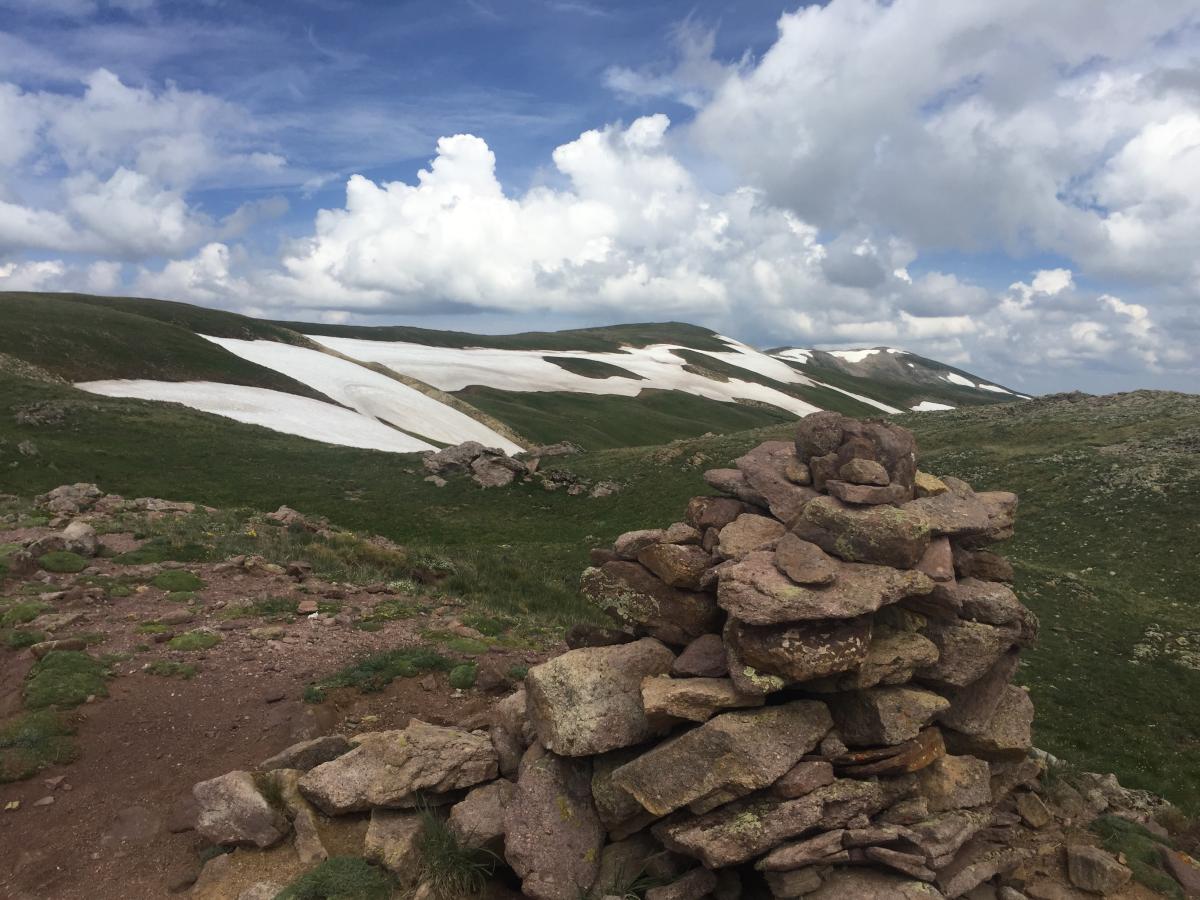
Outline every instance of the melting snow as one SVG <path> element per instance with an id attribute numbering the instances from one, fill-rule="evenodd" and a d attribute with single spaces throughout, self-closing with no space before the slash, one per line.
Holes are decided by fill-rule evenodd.
<path id="1" fill-rule="evenodd" d="M 253 341 L 207 337 L 212 341 L 240 357 L 286 375 L 322 393 L 338 403 L 355 410 L 363 416 L 389 423 L 407 431 L 449 444 L 473 440 L 516 454 L 523 448 L 470 416 L 386 375 L 323 352 L 265 340 Z"/>
<path id="2" fill-rule="evenodd" d="M 471 385 L 486 385 L 500 390 L 524 392 L 557 391 L 636 396 L 644 389 L 676 390 L 724 402 L 745 399 L 762 401 L 802 417 L 820 408 L 771 387 L 738 379 L 722 382 L 684 370 L 685 360 L 671 352 L 677 345 L 661 344 L 615 352 L 555 351 L 554 357 L 588 359 L 615 365 L 642 378 L 617 376 L 600 379 L 575 374 L 543 359 L 547 351 L 431 347 L 417 343 L 379 341 L 311 335 L 312 340 L 356 360 L 378 363 L 446 391 L 459 391 Z M 707 352 L 710 357 L 778 379 L 800 384 L 811 383 L 784 363 L 731 341 L 731 352 Z"/>
<path id="3" fill-rule="evenodd" d="M 1008 390 L 998 386 L 985 383 L 979 383 L 976 387 L 982 390 L 998 393 L 1008 394 L 1012 394 L 1012 392 Z"/>
<path id="4" fill-rule="evenodd" d="M 975 383 L 955 373 L 952 372 L 942 376 L 948 381 L 955 384 L 972 388 L 976 387 Z"/>
<path id="5" fill-rule="evenodd" d="M 857 363 L 876 353 L 881 351 L 877 348 L 871 349 L 828 351 L 830 355 L 837 357 L 851 363 Z"/>
<path id="6" fill-rule="evenodd" d="M 352 447 L 405 453 L 437 449 L 431 445 L 356 412 L 316 400 L 263 388 L 207 382 L 165 382 L 146 380 L 110 380 L 79 383 L 75 387 L 104 396 L 175 402 L 195 409 L 317 441 Z"/>
<path id="7" fill-rule="evenodd" d="M 941 411 L 952 410 L 956 407 L 925 400 L 916 405 L 911 407 L 911 411 Z"/>
<path id="8" fill-rule="evenodd" d="M 780 358 L 790 360 L 804 364 L 810 362 L 812 357 L 812 351 L 807 349 L 791 348 L 779 352 L 774 355 Z"/>

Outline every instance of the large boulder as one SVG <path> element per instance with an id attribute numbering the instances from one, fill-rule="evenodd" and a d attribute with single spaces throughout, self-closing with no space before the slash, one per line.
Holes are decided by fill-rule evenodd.
<path id="1" fill-rule="evenodd" d="M 642 704 L 642 681 L 645 677 L 669 673 L 676 656 L 657 640 L 646 638 L 629 644 L 572 650 L 531 669 L 526 678 L 527 706 L 530 719 L 542 745 L 547 749 L 564 756 L 589 756 L 642 742 L 654 733 Z"/>
<path id="2" fill-rule="evenodd" d="M 487 735 L 432 725 L 413 719 L 405 730 L 365 733 L 356 738 L 357 747 L 347 753 L 312 769 L 300 780 L 300 789 L 306 798 L 327 814 L 335 815 L 366 810 L 376 806 L 405 808 L 418 806 L 422 798 L 467 788 L 495 778 L 498 773 L 498 759 L 492 742 Z"/>
<path id="3" fill-rule="evenodd" d="M 921 573 L 897 570 L 891 567 L 849 563 L 840 564 L 833 584 L 817 586 L 797 585 L 775 566 L 775 553 L 759 550 L 720 570 L 717 599 L 721 607 L 740 620 L 759 625 L 819 619 L 844 619 L 873 612 L 882 606 L 932 590 L 933 582 Z"/>
<path id="4" fill-rule="evenodd" d="M 451 808 L 447 821 L 448 826 L 464 845 L 499 850 L 503 844 L 505 811 L 515 795 L 516 785 L 504 778 L 470 789 L 465 798 Z"/>
<path id="5" fill-rule="evenodd" d="M 305 772 L 323 763 L 333 760 L 351 750 L 354 746 L 342 735 L 327 735 L 294 744 L 277 754 L 265 760 L 259 765 L 259 769 L 265 771 L 277 769 L 293 769 Z"/>
<path id="6" fill-rule="evenodd" d="M 436 475 L 465 472 L 469 470 L 472 462 L 489 450 L 480 443 L 475 441 L 468 441 L 461 444 L 445 448 L 439 451 L 427 453 L 424 457 L 423 464 L 426 471 Z M 490 450 L 494 454 L 502 454 L 501 450 Z"/>
<path id="7" fill-rule="evenodd" d="M 590 762 L 566 758 L 548 753 L 523 765 L 514 794 L 504 814 L 505 858 L 522 882 L 522 895 L 539 900 L 575 900 L 587 894 L 597 877 L 605 833 L 592 800 Z"/>
<path id="8" fill-rule="evenodd" d="M 196 829 L 199 834 L 214 844 L 227 845 L 253 845 L 263 849 L 279 842 L 290 829 L 287 818 L 263 796 L 249 771 L 233 771 L 221 776 L 198 783 L 192 789 L 198 809 Z"/>
<path id="9" fill-rule="evenodd" d="M 774 517 L 789 525 L 797 519 L 808 502 L 817 496 L 817 492 L 807 486 L 796 484 L 789 475 L 799 461 L 793 443 L 786 441 L 768 441 L 759 445 L 735 461 L 735 465 L 742 474 L 748 487 L 762 497 Z"/>
<path id="10" fill-rule="evenodd" d="M 722 713 L 704 724 L 663 743 L 613 772 L 613 782 L 640 802 L 648 812 L 661 816 L 688 805 L 710 808 L 771 784 L 814 748 L 833 723 L 823 703 L 802 700 L 762 709 Z"/>
<path id="11" fill-rule="evenodd" d="M 593 603 L 621 623 L 635 626 L 641 633 L 675 645 L 684 645 L 716 628 L 720 617 L 720 610 L 711 594 L 673 588 L 667 585 L 639 563 L 619 560 L 587 569 L 582 576 L 581 591 Z"/>
<path id="12" fill-rule="evenodd" d="M 851 562 L 872 563 L 910 570 L 919 562 L 930 541 L 932 532 L 929 523 L 917 511 L 889 506 L 852 507 L 832 497 L 821 496 L 806 504 L 802 515 L 792 529 L 797 536 L 817 544 L 826 551 Z"/>
<path id="13" fill-rule="evenodd" d="M 860 616 L 849 620 L 828 620 L 772 625 L 753 625 L 731 618 L 725 632 L 725 641 L 735 648 L 735 653 L 743 662 L 762 672 L 780 676 L 792 684 L 856 669 L 866 657 L 871 636 L 872 625 L 870 616 Z"/>
<path id="14" fill-rule="evenodd" d="M 511 458 L 501 453 L 487 452 L 470 462 L 472 478 L 475 482 L 485 488 L 506 486 L 512 483 L 518 475 L 527 475 L 529 470 L 525 463 Z"/>
<path id="15" fill-rule="evenodd" d="M 940 712 L 949 707 L 949 702 L 938 694 L 911 686 L 888 686 L 833 695 L 830 699 L 830 707 L 840 735 L 847 745 L 853 747 L 899 744 L 912 739 Z"/>
<path id="16" fill-rule="evenodd" d="M 891 628 L 876 624 L 863 660 L 859 667 L 840 676 L 823 680 L 819 685 L 812 685 L 810 689 L 829 690 L 859 690 L 884 685 L 904 684 L 910 681 L 915 670 L 936 663 L 939 651 L 933 642 L 916 632 Z"/>
<path id="17" fill-rule="evenodd" d="M 917 675 L 921 680 L 950 687 L 964 687 L 984 676 L 993 665 L 1018 642 L 1021 636 L 1019 627 L 1013 626 L 992 626 L 982 622 L 956 620 L 950 621 L 930 620 L 923 632 L 939 649 L 939 657 L 937 662 L 918 671 Z"/>

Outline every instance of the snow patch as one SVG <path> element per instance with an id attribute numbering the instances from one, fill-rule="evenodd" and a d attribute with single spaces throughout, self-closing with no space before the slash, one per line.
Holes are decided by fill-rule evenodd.
<path id="1" fill-rule="evenodd" d="M 807 349 L 791 348 L 777 352 L 774 355 L 782 359 L 790 360 L 804 364 L 810 362 L 812 358 L 812 351 Z"/>
<path id="2" fill-rule="evenodd" d="M 457 444 L 471 440 L 502 449 L 509 454 L 520 452 L 523 448 L 472 417 L 395 379 L 352 362 L 323 352 L 266 340 L 239 340 L 204 336 L 209 340 L 240 357 L 288 376 L 371 419 L 388 423 L 404 430 L 447 444 Z"/>
<path id="3" fill-rule="evenodd" d="M 353 411 L 320 401 L 264 388 L 208 382 L 164 382 L 148 380 L 103 380 L 75 384 L 82 390 L 103 396 L 172 402 L 248 424 L 259 425 L 276 431 L 326 443 L 358 448 L 407 453 L 438 449 L 433 446 Z"/>
<path id="4" fill-rule="evenodd" d="M 943 378 L 948 381 L 955 384 L 972 388 L 976 387 L 975 383 L 955 373 L 951 372 L 944 375 Z"/>
<path id="5" fill-rule="evenodd" d="M 1012 392 L 1004 388 L 998 386 L 985 383 L 980 383 L 975 386 L 979 389 L 996 393 L 1008 394 L 1012 394 Z"/>
<path id="6" fill-rule="evenodd" d="M 851 363 L 858 363 L 875 354 L 881 351 L 877 348 L 871 349 L 845 350 L 826 351 L 831 355 L 839 358 Z"/>
<path id="7" fill-rule="evenodd" d="M 924 412 L 931 411 L 944 411 L 956 409 L 955 407 L 927 400 L 922 401 L 918 404 L 911 407 L 912 411 Z"/>
<path id="8" fill-rule="evenodd" d="M 896 408 L 862 395 L 837 387 L 819 382 L 813 381 L 814 385 L 838 392 L 888 413 L 899 413 L 903 410 Z"/>

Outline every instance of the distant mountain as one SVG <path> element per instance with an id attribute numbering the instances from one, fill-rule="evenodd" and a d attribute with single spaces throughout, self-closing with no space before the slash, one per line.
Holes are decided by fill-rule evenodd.
<path id="1" fill-rule="evenodd" d="M 1022 395 L 953 367 L 893 348 L 827 352 L 786 347 L 764 352 L 707 329 L 683 323 L 652 323 L 506 335 L 481 335 L 398 326 L 367 327 L 267 321 L 171 301 L 68 294 L 0 293 L 0 351 L 100 395 L 170 402 L 327 443 L 395 452 L 417 452 L 472 439 L 513 452 L 532 444 L 571 440 L 587 448 L 645 445 L 712 432 L 723 433 L 785 422 L 821 408 L 867 416 L 1010 401 Z"/>

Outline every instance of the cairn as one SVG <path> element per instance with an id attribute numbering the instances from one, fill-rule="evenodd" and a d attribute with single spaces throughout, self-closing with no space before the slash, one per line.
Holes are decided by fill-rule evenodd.
<path id="1" fill-rule="evenodd" d="M 1032 787 L 1042 767 L 1030 754 L 1033 706 L 1026 692 L 1011 684 L 1021 650 L 1035 639 L 1038 621 L 1013 595 L 1011 565 L 986 546 L 1012 536 L 1018 498 L 1007 492 L 975 492 L 962 480 L 918 472 L 915 440 L 907 429 L 821 412 L 802 419 L 794 442 L 768 441 L 705 479 L 722 495 L 694 498 L 681 523 L 621 535 L 610 549 L 597 550 L 582 580 L 583 593 L 615 619 L 618 627 L 577 629 L 568 652 L 530 669 L 523 688 L 496 704 L 488 730 L 469 731 L 412 722 L 407 729 L 301 745 L 264 764 L 293 806 L 329 814 L 371 813 L 365 851 L 421 895 L 417 807 L 444 804 L 460 838 L 497 851 L 520 881 L 522 895 L 540 900 L 612 900 L 653 878 L 646 900 L 734 900 L 739 897 L 900 898 L 958 897 L 1015 868 L 1034 853 L 1016 837 L 1022 823 L 1052 817 Z M 202 834 L 222 843 L 273 844 L 305 816 L 278 813 L 258 793 L 250 773 L 236 772 L 197 786 Z M 1128 879 L 1128 870 L 1113 861 L 1112 879 Z"/>

